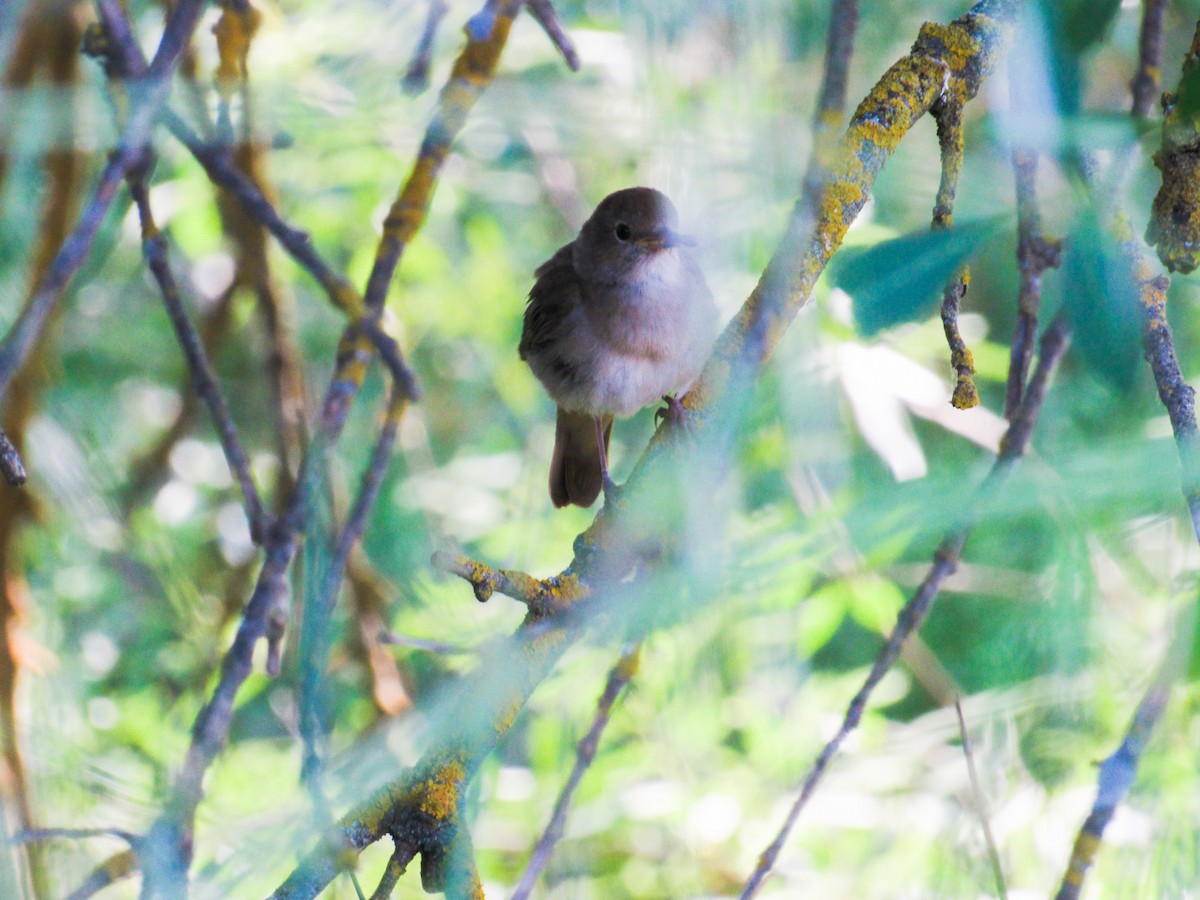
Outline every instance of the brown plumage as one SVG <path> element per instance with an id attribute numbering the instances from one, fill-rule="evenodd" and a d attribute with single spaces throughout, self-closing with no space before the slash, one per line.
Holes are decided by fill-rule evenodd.
<path id="1" fill-rule="evenodd" d="M 695 378 L 710 346 L 715 329 L 715 306 L 698 265 L 688 248 L 695 242 L 676 231 L 677 215 L 668 198 L 650 188 L 631 188 L 611 194 L 600 204 L 575 241 L 561 248 L 535 272 L 536 280 L 529 296 L 519 350 L 558 407 L 555 445 L 549 477 L 550 495 L 555 505 L 592 505 L 607 478 L 607 449 L 614 415 L 628 416 L 687 385 Z"/>

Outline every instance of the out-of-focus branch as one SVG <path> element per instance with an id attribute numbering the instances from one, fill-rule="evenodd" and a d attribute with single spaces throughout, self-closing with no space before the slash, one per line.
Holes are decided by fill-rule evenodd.
<path id="1" fill-rule="evenodd" d="M 581 64 L 578 54 L 570 37 L 559 18 L 551 0 L 526 0 L 526 4 L 531 15 L 539 24 L 563 57 L 568 67 L 576 73 L 580 70 Z"/>
<path id="2" fill-rule="evenodd" d="M 448 4 L 443 0 L 428 0 L 428 11 L 416 49 L 402 82 L 404 90 L 411 95 L 423 92 L 429 86 L 429 71 L 431 63 L 433 46 L 439 24 L 449 10 Z"/>
<path id="3" fill-rule="evenodd" d="M 105 888 L 117 882 L 130 877 L 138 871 L 138 860 L 135 851 L 131 848 L 117 853 L 95 866 L 78 887 L 63 899 L 66 900 L 87 900 Z"/>
<path id="4" fill-rule="evenodd" d="M 1147 242 L 1156 247 L 1160 259 L 1169 271 L 1192 272 L 1200 262 L 1200 114 L 1200 77 L 1196 74 L 1200 67 L 1200 21 L 1191 45 L 1184 59 L 1179 88 L 1163 97 L 1164 112 L 1162 145 L 1153 158 L 1162 175 L 1162 184 L 1154 199 L 1146 235 Z"/>
<path id="5" fill-rule="evenodd" d="M 1130 86 L 1133 94 L 1132 114 L 1138 118 L 1146 118 L 1150 116 L 1160 95 L 1161 85 L 1163 46 L 1163 24 L 1170 0 L 1143 0 L 1143 10 L 1139 36 L 1139 52 L 1138 67 Z"/>
<path id="6" fill-rule="evenodd" d="M 925 24 L 910 54 L 891 67 L 859 107 L 848 128 L 813 215 L 799 200 L 783 239 L 754 292 L 721 337 L 696 386 L 685 397 L 694 427 L 678 440 L 668 425 L 659 429 L 614 503 L 607 504 L 589 529 L 576 540 L 573 564 L 560 576 L 558 612 L 547 617 L 532 608 L 505 655 L 515 672 L 500 685 L 486 666 L 467 680 L 462 696 L 480 702 L 480 693 L 494 714 L 490 721 L 472 723 L 441 741 L 415 767 L 346 814 L 337 825 L 336 838 L 312 851 L 273 896 L 277 898 L 314 898 L 338 871 L 339 860 L 390 833 L 421 853 L 423 882 L 430 889 L 425 864 L 433 865 L 436 886 L 448 835 L 466 831 L 460 811 L 466 782 L 509 727 L 525 700 L 583 628 L 570 613 L 598 588 L 612 588 L 650 547 L 660 551 L 670 523 L 661 515 L 648 515 L 656 488 L 682 454 L 711 433 L 710 424 L 731 416 L 738 388 L 751 379 L 773 351 L 869 195 L 873 181 L 903 136 L 945 91 L 951 77 L 962 78 L 964 97 L 973 97 L 993 63 L 1017 8 L 1014 0 L 985 0 L 950 25 Z M 384 240 L 367 294 L 369 303 L 381 297 L 390 278 L 389 260 L 403 249 L 404 222 L 423 211 L 406 200 L 407 187 L 389 217 L 395 235 Z M 463 576 L 488 596 L 492 569 L 462 559 Z M 501 572 L 521 598 L 541 596 L 536 578 L 532 587 Z M 443 800 L 432 816 L 422 805 L 432 790 Z"/>
<path id="7" fill-rule="evenodd" d="M 865 681 L 850 703 L 839 730 L 821 751 L 802 783 L 799 794 L 776 837 L 762 854 L 741 895 L 742 900 L 753 897 L 770 873 L 787 838 L 830 763 L 847 737 L 859 724 L 871 694 L 898 658 L 902 644 L 925 621 L 944 580 L 954 571 L 967 538 L 976 523 L 972 520 L 960 524 L 944 538 L 934 554 L 934 561 L 925 579 L 899 613 L 894 630 L 879 652 Z M 1027 448 L 1051 378 L 1069 342 L 1068 328 L 1061 314 L 1045 332 L 1041 341 L 1041 354 L 1020 411 L 1010 424 L 1001 443 L 1000 453 L 980 488 L 981 499 L 989 497 Z"/>
<path id="8" fill-rule="evenodd" d="M 831 0 L 822 82 L 813 121 L 813 150 L 808 162 L 801 192 L 801 201 L 810 216 L 814 214 L 831 167 L 835 162 L 844 119 L 849 71 L 858 19 L 858 0 Z"/>
<path id="9" fill-rule="evenodd" d="M 0 346 L 0 399 L 5 395 L 13 377 L 33 347 L 59 297 L 83 262 L 127 172 L 139 162 L 153 125 L 169 91 L 172 74 L 206 4 L 205 0 L 181 0 L 167 22 L 156 54 L 139 85 L 133 104 L 117 145 L 72 233 L 63 243 L 18 319 Z"/>
<path id="10" fill-rule="evenodd" d="M 564 832 L 571 799 L 595 757 L 601 736 L 609 721 L 616 701 L 628 683 L 637 673 L 640 657 L 640 645 L 625 649 L 609 673 L 590 728 L 577 745 L 576 761 L 556 801 L 549 823 L 535 846 L 528 864 L 509 900 L 527 900 L 551 857 L 555 847 Z"/>
<path id="11" fill-rule="evenodd" d="M 30 828 L 35 820 L 22 746 L 19 703 L 19 683 L 22 667 L 23 620 L 29 600 L 22 533 L 34 512 L 35 496 L 26 491 L 7 494 L 0 503 L 0 765 L 0 787 L 8 828 Z M 77 19 L 48 3 L 39 3 L 24 16 L 3 76 L 0 119 L 10 124 L 0 142 L 0 183 L 7 168 L 7 145 L 21 130 L 17 114 L 20 101 L 7 102 L 27 95 L 38 78 L 55 90 L 74 91 L 80 79 L 78 46 L 82 29 Z M 76 146 L 77 122 L 70 114 L 59 117 L 40 164 L 44 179 L 40 193 L 42 198 L 32 263 L 26 275 L 26 307 L 35 300 L 37 289 L 67 236 L 78 207 L 77 195 L 85 173 L 85 153 Z M 0 423 L 0 467 L 8 484 L 23 484 L 27 475 L 22 458 L 28 427 L 37 414 L 51 364 L 51 353 L 63 307 L 56 304 L 25 358 L 13 374 Z M 34 845 L 18 849 L 33 894 L 44 897 L 49 891 L 47 864 L 41 847 Z"/>

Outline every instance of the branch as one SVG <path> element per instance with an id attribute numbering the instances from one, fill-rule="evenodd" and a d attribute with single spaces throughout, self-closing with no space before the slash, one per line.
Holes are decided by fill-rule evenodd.
<path id="1" fill-rule="evenodd" d="M 269 636 L 276 651 L 282 628 L 277 615 L 287 591 L 286 575 L 309 514 L 309 503 L 331 447 L 335 443 L 377 346 L 385 345 L 377 333 L 363 327 L 362 319 L 375 319 L 382 313 L 382 296 L 365 304 L 366 315 L 349 323 L 341 341 L 334 372 L 325 396 L 317 432 L 306 451 L 296 487 L 265 540 L 263 565 L 233 642 L 223 659 L 217 685 L 193 725 L 191 742 L 168 802 L 148 834 L 147 893 L 172 892 L 185 881 L 190 862 L 194 815 L 203 793 L 203 777 L 227 738 L 236 697 L 251 670 L 253 651 L 259 640 Z M 403 198 L 424 197 L 416 216 L 404 215 L 386 225 L 373 277 L 385 268 L 384 289 L 399 259 L 401 249 L 388 242 L 399 235 L 408 241 L 420 225 L 438 170 L 476 98 L 490 80 L 519 4 L 508 2 L 490 35 L 470 39 L 452 73 L 410 179 L 393 209 L 405 209 Z M 197 140 L 189 149 L 244 203 L 248 212 L 275 234 L 283 224 L 260 191 L 252 182 Z M 338 304 L 359 314 L 365 305 L 346 280 L 320 269 L 331 280 L 328 287 Z M 303 251 L 308 239 L 300 233 L 283 231 Z M 399 373 L 396 387 L 405 399 L 411 392 Z M 457 855 L 443 860 L 450 869 L 462 862 Z M 310 263 L 323 265 L 313 252 L 304 254 Z M 167 123 L 175 132 L 174 118 L 168 113 Z M 393 359 L 392 371 L 400 372 Z"/>
<path id="2" fill-rule="evenodd" d="M 533 850 L 528 865 L 509 900 L 527 900 L 563 834 L 571 801 L 576 790 L 597 752 L 600 738 L 610 719 L 615 702 L 631 679 L 636 675 L 639 666 L 640 646 L 636 645 L 623 650 L 620 658 L 610 671 L 590 728 L 578 744 L 575 764 L 556 801 L 550 821 Z"/>
<path id="3" fill-rule="evenodd" d="M 1019 271 L 1018 316 L 1010 351 L 1004 414 L 1010 421 L 1021 405 L 1036 336 L 1043 275 L 1047 269 L 1057 268 L 1061 261 L 1062 241 L 1045 237 L 1042 230 L 1036 192 L 1037 152 L 1014 148 L 1012 158 L 1015 177 L 1018 224 L 1017 258 Z"/>
<path id="4" fill-rule="evenodd" d="M 763 852 L 741 895 L 742 900 L 753 897 L 770 873 L 787 838 L 834 756 L 845 740 L 860 722 L 871 694 L 898 658 L 903 643 L 925 620 L 944 580 L 955 570 L 964 545 L 976 522 L 969 520 L 947 534 L 935 552 L 934 561 L 924 580 L 899 613 L 894 630 L 880 650 L 864 683 L 849 704 L 841 726 L 816 759 L 802 783 L 800 792 L 775 839 Z M 979 490 L 982 499 L 990 496 L 1027 448 L 1051 378 L 1069 342 L 1068 329 L 1061 314 L 1047 330 L 1041 341 L 1041 355 L 1021 408 L 1002 439 L 1000 453 Z M 971 506 L 978 511 L 982 502 Z"/>

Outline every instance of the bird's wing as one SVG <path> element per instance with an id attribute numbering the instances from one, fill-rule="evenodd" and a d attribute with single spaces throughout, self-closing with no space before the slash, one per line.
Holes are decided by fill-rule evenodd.
<path id="1" fill-rule="evenodd" d="M 530 292 L 524 316 L 523 329 L 519 350 L 522 359 L 527 359 L 554 339 L 558 329 L 568 317 L 568 313 L 580 303 L 581 297 L 579 282 L 572 259 L 573 244 L 566 244 L 535 271 L 537 279 Z"/>

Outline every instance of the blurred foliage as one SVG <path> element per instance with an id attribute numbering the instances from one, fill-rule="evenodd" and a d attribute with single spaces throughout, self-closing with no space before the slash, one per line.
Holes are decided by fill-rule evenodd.
<path id="1" fill-rule="evenodd" d="M 940 691 L 960 689 L 1010 888 L 1043 895 L 1057 879 L 1094 791 L 1093 761 L 1111 753 L 1161 654 L 1174 617 L 1194 598 L 1199 551 L 1187 523 L 1169 425 L 1131 332 L 1109 241 L 1064 171 L 1047 161 L 1040 181 L 1047 232 L 1072 239 L 1064 270 L 1047 274 L 1046 318 L 1063 303 L 1079 332 L 1048 397 L 1029 458 L 981 511 L 974 491 L 995 454 L 1016 300 L 1010 145 L 1031 142 L 1068 156 L 1107 122 L 1110 150 L 1155 140 L 1121 119 L 1136 52 L 1138 9 L 1108 2 L 1040 5 L 1046 22 L 969 107 L 959 222 L 1009 213 L 1000 236 L 926 232 L 940 169 L 933 123 L 924 119 L 901 145 L 848 238 L 837 289 L 823 281 L 749 398 L 729 484 L 695 484 L 700 569 L 686 589 L 644 595 L 667 624 L 648 639 L 641 672 L 615 710 L 539 896 L 582 898 L 722 897 L 738 892 L 946 529 L 977 511 L 982 520 L 920 637 L 934 664 L 896 666 L 788 844 L 765 896 L 980 896 L 992 888 L 953 711 L 937 704 Z M 556 4 L 581 52 L 584 71 L 571 76 L 528 15 L 517 22 L 496 83 L 483 97 L 446 167 L 426 226 L 407 252 L 388 300 L 388 317 L 423 384 L 364 539 L 365 556 L 387 583 L 387 628 L 457 652 L 389 646 L 421 713 L 381 716 L 347 604 L 335 610 L 328 686 L 333 807 L 341 810 L 415 760 L 449 707 L 445 690 L 518 625 L 524 611 L 500 596 L 481 606 L 464 585 L 431 572 L 430 552 L 455 546 L 488 563 L 544 575 L 560 571 L 593 512 L 552 509 L 545 492 L 554 410 L 515 352 L 533 269 L 567 241 L 605 193 L 638 182 L 666 190 L 703 244 L 703 266 L 724 313 L 731 316 L 754 285 L 777 241 L 807 161 L 828 4 L 814 0 L 691 3 L 580 0 Z M 72 290 L 46 369 L 48 389 L 27 439 L 38 521 L 19 536 L 30 608 L 20 636 L 20 731 L 39 819 L 47 824 L 144 829 L 154 817 L 230 638 L 258 563 L 210 422 L 199 419 L 144 498 L 130 498 L 131 466 L 173 420 L 187 388 L 181 357 L 141 259 L 136 223 L 122 200 Z M 359 285 L 368 273 L 382 218 L 415 153 L 433 98 L 405 96 L 401 82 L 426 4 L 346 4 L 271 4 L 250 58 L 256 133 L 278 143 L 267 164 L 283 210 Z M 299 783 L 295 650 L 277 680 L 256 671 L 241 693 L 230 745 L 210 773 L 196 833 L 195 897 L 254 897 L 273 889 L 313 839 L 312 813 Z M 568 652 L 472 785 L 472 834 L 488 896 L 503 896 L 519 876 L 573 758 L 622 637 L 599 626 L 593 640 Z M 1107 896 L 1178 896 L 1195 886 L 1200 819 L 1197 696 L 1183 690 L 1154 739 L 1130 804 L 1119 812 L 1091 877 Z M 5 96 L 7 172 L 0 197 L 0 323 L 12 322 L 24 292 L 53 117 L 75 115 L 94 175 L 113 135 L 98 68 L 87 63 L 79 91 Z M 179 146 L 162 137 L 152 199 L 199 320 L 230 281 L 233 263 L 207 178 Z M 277 470 L 263 334 L 252 296 L 238 294 L 215 364 L 267 495 Z M 954 18 L 964 2 L 864 4 L 850 83 L 851 106 L 912 42 L 922 21 Z M 276 251 L 276 280 L 290 298 L 309 391 L 319 395 L 329 375 L 341 320 L 309 278 Z M 953 374 L 932 299 L 969 253 L 973 275 L 960 326 L 976 357 L 982 407 L 961 413 L 948 406 Z M 383 383 L 371 376 L 328 473 L 331 510 L 341 516 L 378 429 Z M 1185 376 L 1200 376 L 1200 295 L 1194 278 L 1175 278 L 1169 311 Z M 63 895 L 117 845 L 105 838 L 50 845 L 54 888 Z M 1139 234 L 1157 183 L 1146 155 L 1104 202 L 1127 209 Z M 614 427 L 612 459 L 620 481 L 653 429 L 649 409 Z M 436 40 L 431 82 L 444 81 L 472 4 L 455 3 Z M 1169 10 L 1165 72 L 1177 73 L 1196 3 Z M 156 4 L 130 3 L 140 34 L 155 36 L 163 18 Z M 203 79 L 213 68 L 212 9 L 196 35 Z M 372 886 L 391 848 L 376 845 L 361 857 L 360 880 Z M 1035 101 L 1009 103 L 1011 75 Z M 411 873 L 394 896 L 423 896 Z M 328 896 L 354 897 L 346 878 Z M 136 882 L 108 894 L 135 897 Z"/>

